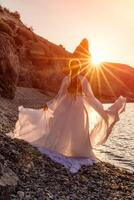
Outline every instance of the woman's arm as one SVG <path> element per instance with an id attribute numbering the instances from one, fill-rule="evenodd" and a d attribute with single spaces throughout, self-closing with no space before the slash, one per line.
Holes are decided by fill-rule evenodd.
<path id="1" fill-rule="evenodd" d="M 107 120 L 107 114 L 103 107 L 103 105 L 94 95 L 90 85 L 88 82 L 89 81 L 85 78 L 83 85 L 84 92 L 87 97 L 88 97 L 88 101 L 91 106 L 104 118 L 104 120 L 108 121 Z"/>

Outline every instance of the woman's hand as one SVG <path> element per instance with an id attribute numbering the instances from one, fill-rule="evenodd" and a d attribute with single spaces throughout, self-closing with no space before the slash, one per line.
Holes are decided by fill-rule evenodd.
<path id="1" fill-rule="evenodd" d="M 45 112 L 47 109 L 48 111 L 48 106 L 45 104 L 43 108 Z"/>

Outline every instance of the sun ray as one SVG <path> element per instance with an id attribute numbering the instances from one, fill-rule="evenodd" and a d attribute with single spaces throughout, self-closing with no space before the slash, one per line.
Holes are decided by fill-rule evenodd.
<path id="1" fill-rule="evenodd" d="M 85 51 L 86 55 L 89 55 L 89 52 L 87 48 L 86 48 L 82 45 L 80 45 L 80 48 Z M 78 51 L 77 49 L 76 51 Z"/>
<path id="2" fill-rule="evenodd" d="M 82 67 L 81 72 L 81 74 L 84 70 L 89 69 L 88 65 L 89 67 L 89 63 L 86 59 L 86 62 L 83 62 L 81 65 L 81 69 Z M 83 66 L 84 66 L 84 67 L 83 68 Z"/>
<path id="3" fill-rule="evenodd" d="M 101 85 L 100 72 L 98 69 L 99 68 L 94 68 L 96 69 L 97 76 L 98 90 L 100 99 L 101 97 Z"/>
<path id="4" fill-rule="evenodd" d="M 129 88 L 122 82 L 124 81 L 122 81 L 115 76 L 112 72 L 113 71 L 111 71 L 104 66 L 104 68 L 116 81 L 122 85 L 125 89 L 129 90 Z"/>
<path id="5" fill-rule="evenodd" d="M 92 68 L 91 66 L 90 79 L 90 83 L 92 87 L 93 91 L 94 90 L 94 86 L 93 79 L 95 76 L 94 77 L 95 73 L 95 68 Z"/>
<path id="6" fill-rule="evenodd" d="M 131 73 L 127 71 L 126 68 L 122 67 L 124 68 L 119 68 L 118 66 L 118 71 L 120 71 L 124 73 L 125 74 L 131 75 L 129 74 Z M 106 65 L 110 66 L 111 68 L 115 69 L 115 66 L 114 65 L 110 63 L 106 63 Z"/>
<path id="7" fill-rule="evenodd" d="M 109 82 L 102 69 L 103 68 L 100 68 L 100 72 L 102 75 L 107 85 L 111 92 L 114 97 L 116 97 L 116 95 Z"/>
<path id="8" fill-rule="evenodd" d="M 87 59 L 88 60 L 89 59 L 89 55 L 86 54 L 82 52 L 78 51 L 75 51 L 80 55 L 75 57 L 78 58 L 78 56 L 80 60 L 84 60 Z"/>

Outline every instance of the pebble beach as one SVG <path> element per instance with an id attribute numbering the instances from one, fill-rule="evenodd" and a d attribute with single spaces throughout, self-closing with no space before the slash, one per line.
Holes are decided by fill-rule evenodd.
<path id="1" fill-rule="evenodd" d="M 89 200 L 125 200 L 134 199 L 134 175 L 133 170 L 122 167 L 111 161 L 110 157 L 102 156 L 102 161 L 91 166 L 83 166 L 78 173 L 72 174 L 60 164 L 54 162 L 46 156 L 41 154 L 38 150 L 26 142 L 21 140 L 15 139 L 14 140 L 7 136 L 6 134 L 14 129 L 18 114 L 18 106 L 21 105 L 38 109 L 44 105 L 46 101 L 50 99 L 50 96 L 46 96 L 35 89 L 29 88 L 22 88 L 18 87 L 16 93 L 15 100 L 10 100 L 0 97 L 0 168 L 0 199 L 7 200 L 9 199 L 14 200 L 18 199 L 33 200 L 43 200 L 48 199 L 62 200 L 66 199 L 71 200 L 76 200 L 80 199 Z M 117 125 L 114 130 L 112 137 L 117 136 L 117 132 L 120 126 Z M 107 145 L 110 145 L 110 140 Z M 100 154 L 104 154 L 104 152 Z"/>

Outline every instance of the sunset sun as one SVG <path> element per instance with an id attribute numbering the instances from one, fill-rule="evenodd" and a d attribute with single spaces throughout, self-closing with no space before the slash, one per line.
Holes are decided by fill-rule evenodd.
<path id="1" fill-rule="evenodd" d="M 92 50 L 92 64 L 95 66 L 99 66 L 99 64 L 101 64 L 105 59 L 103 53 L 104 52 L 100 52 L 97 50 Z"/>
<path id="2" fill-rule="evenodd" d="M 102 55 L 97 54 L 93 54 L 95 55 L 92 55 L 92 63 L 96 65 L 101 64 L 99 63 L 103 62 L 103 60 L 101 56 Z"/>

